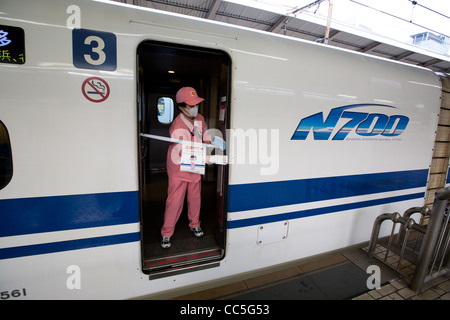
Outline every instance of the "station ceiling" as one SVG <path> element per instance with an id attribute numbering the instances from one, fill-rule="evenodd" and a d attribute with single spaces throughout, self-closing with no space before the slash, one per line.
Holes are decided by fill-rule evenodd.
<path id="1" fill-rule="evenodd" d="M 219 0 L 112 0 L 118 2 L 192 16 L 265 31 L 303 39 L 313 41 L 324 38 L 326 30 L 325 26 L 311 22 L 230 2 Z M 328 44 L 323 44 L 347 49 L 428 68 L 437 72 L 450 73 L 450 58 L 411 45 L 385 40 L 380 37 L 371 36 L 370 34 L 358 35 L 344 28 L 334 27 L 332 22 Z"/>

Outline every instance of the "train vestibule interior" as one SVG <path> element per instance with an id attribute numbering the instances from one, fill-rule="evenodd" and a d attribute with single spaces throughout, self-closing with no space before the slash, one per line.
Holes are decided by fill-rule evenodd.
<path id="1" fill-rule="evenodd" d="M 206 164 L 205 174 L 201 176 L 202 187 L 200 221 L 205 235 L 197 239 L 188 228 L 187 207 L 186 199 L 171 241 L 171 248 L 161 249 L 161 229 L 164 219 L 165 204 L 167 196 L 168 180 L 166 165 L 167 152 L 170 142 L 161 139 L 142 136 L 142 134 L 169 138 L 169 129 L 172 122 L 180 112 L 177 106 L 175 97 L 178 89 L 187 86 L 196 88 L 199 96 L 205 99 L 199 106 L 199 111 L 204 117 L 208 128 L 213 128 L 222 133 L 225 140 L 229 116 L 230 76 L 231 64 L 229 56 L 221 51 L 195 47 L 148 41 L 140 44 L 137 52 L 138 86 L 138 97 L 137 106 L 138 110 L 140 175 L 140 200 L 143 268 L 144 272 L 151 274 L 176 269 L 189 269 L 193 266 L 221 260 L 225 254 L 227 186 L 228 169 L 226 165 Z"/>

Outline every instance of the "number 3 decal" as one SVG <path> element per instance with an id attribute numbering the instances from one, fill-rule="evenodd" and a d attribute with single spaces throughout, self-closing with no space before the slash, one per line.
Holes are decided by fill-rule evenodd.
<path id="1" fill-rule="evenodd" d="M 73 63 L 75 67 L 83 69 L 91 69 L 112 71 L 116 70 L 117 64 L 116 42 L 117 42 L 115 34 L 85 29 L 72 29 Z"/>
<path id="2" fill-rule="evenodd" d="M 93 47 L 91 48 L 92 52 L 97 53 L 99 57 L 98 58 L 97 60 L 92 59 L 91 55 L 89 54 L 85 54 L 84 57 L 86 61 L 87 62 L 92 65 L 99 65 L 103 64 L 106 60 L 106 55 L 104 51 L 102 50 L 105 48 L 105 44 L 102 38 L 95 36 L 88 36 L 85 40 L 84 44 L 89 45 L 93 42 L 97 42 L 98 46 L 97 47 Z"/>

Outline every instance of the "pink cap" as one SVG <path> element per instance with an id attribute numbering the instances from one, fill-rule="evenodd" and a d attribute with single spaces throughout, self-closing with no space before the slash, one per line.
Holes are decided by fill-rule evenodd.
<path id="1" fill-rule="evenodd" d="M 203 101 L 204 101 L 204 99 L 199 97 L 195 89 L 191 87 L 184 87 L 180 89 L 179 89 L 176 95 L 176 99 L 177 103 L 185 103 L 192 106 L 196 105 Z"/>

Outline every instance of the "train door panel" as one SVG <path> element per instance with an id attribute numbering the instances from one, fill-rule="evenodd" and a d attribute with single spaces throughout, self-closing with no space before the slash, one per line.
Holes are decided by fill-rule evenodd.
<path id="1" fill-rule="evenodd" d="M 140 164 L 140 201 L 142 232 L 142 244 L 143 270 L 151 275 L 177 269 L 193 270 L 192 265 L 201 265 L 205 262 L 218 261 L 225 256 L 225 234 L 223 226 L 226 219 L 226 207 L 228 167 L 221 165 L 207 165 L 202 180 L 201 226 L 205 233 L 203 238 L 195 238 L 188 228 L 187 209 L 186 201 L 172 239 L 172 248 L 163 250 L 160 245 L 161 239 L 160 231 L 164 218 L 165 202 L 167 197 L 168 179 L 166 167 L 166 160 L 168 147 L 169 129 L 172 122 L 179 114 L 175 99 L 175 95 L 179 88 L 186 86 L 194 87 L 205 101 L 200 104 L 199 111 L 204 117 L 208 127 L 217 133 L 222 132 L 224 139 L 229 109 L 226 104 L 229 99 L 230 60 L 227 54 L 220 51 L 147 41 L 141 44 L 138 49 L 138 68 L 139 72 L 138 89 L 139 154 Z"/>

